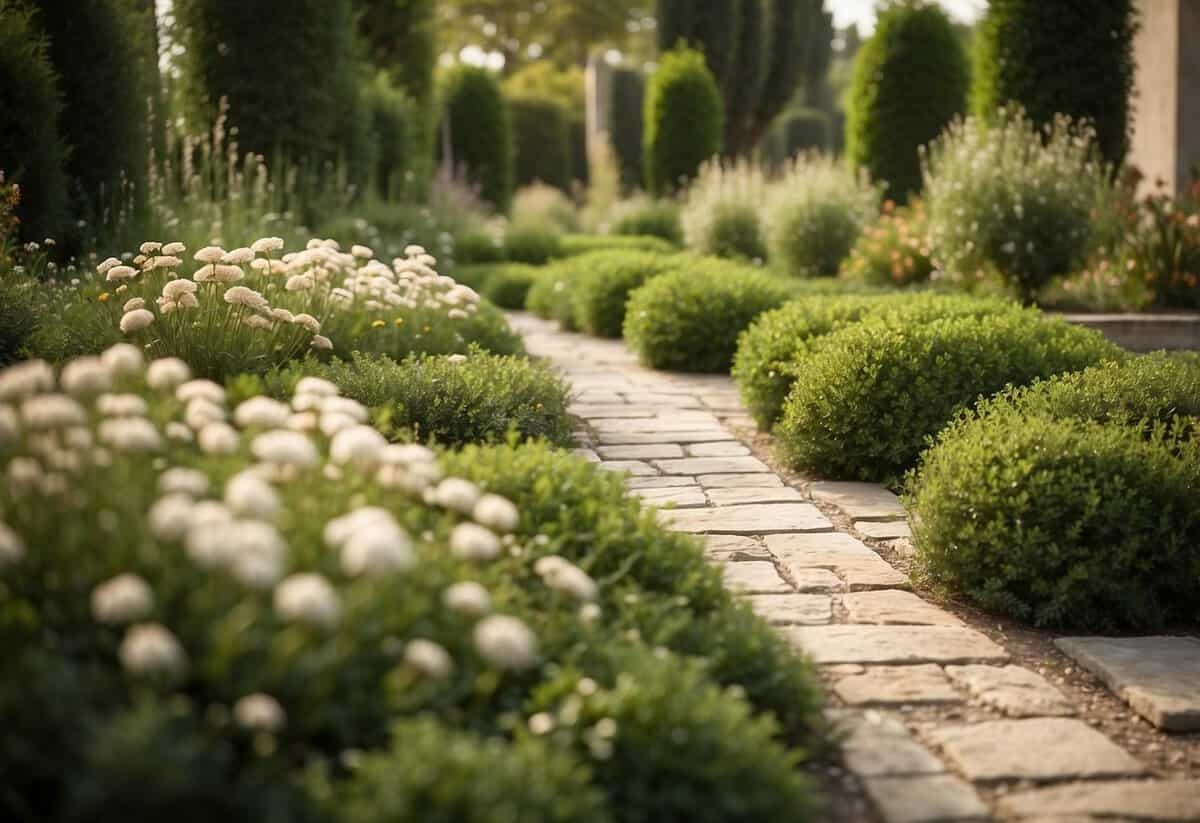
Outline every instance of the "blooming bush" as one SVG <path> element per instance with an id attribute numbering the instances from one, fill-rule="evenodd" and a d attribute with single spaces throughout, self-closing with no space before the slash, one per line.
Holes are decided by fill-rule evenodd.
<path id="1" fill-rule="evenodd" d="M 764 260 L 767 254 L 764 232 L 759 215 L 767 190 L 767 179 L 757 164 L 742 160 L 728 165 L 715 158 L 703 164 L 687 191 L 680 219 L 688 247 L 702 253 L 725 257 Z"/>
<path id="2" fill-rule="evenodd" d="M 928 233 L 927 216 L 922 202 L 918 199 L 906 207 L 896 208 L 891 201 L 885 201 L 883 213 L 875 224 L 865 229 L 841 265 L 839 276 L 847 280 L 879 285 L 905 286 L 929 280 L 934 268 Z"/>

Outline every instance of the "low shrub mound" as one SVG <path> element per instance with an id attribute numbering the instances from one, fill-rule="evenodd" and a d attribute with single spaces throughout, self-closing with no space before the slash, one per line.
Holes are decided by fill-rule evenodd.
<path id="1" fill-rule="evenodd" d="M 564 261 L 559 261 L 544 268 L 540 277 L 536 279 L 527 292 L 525 308 L 532 313 L 544 319 L 556 321 L 564 330 L 571 331 L 575 330 L 573 293 L 579 270 L 576 259 L 572 258 Z"/>
<path id="2" fill-rule="evenodd" d="M 761 223 L 760 211 L 767 196 L 768 182 L 760 166 L 745 160 L 728 163 L 713 159 L 702 166 L 696 178 L 688 188 L 681 218 L 688 247 L 696 252 L 720 257 L 764 260 L 767 256 L 764 228 Z"/>
<path id="3" fill-rule="evenodd" d="M 718 260 L 697 260 L 676 270 L 652 279 L 631 294 L 626 311 L 624 337 L 643 363 L 654 368 L 698 372 L 722 372 L 730 369 L 739 334 L 760 314 L 783 304 L 791 295 L 787 284 L 752 267 Z"/>
<path id="4" fill-rule="evenodd" d="M 795 367 L 795 380 L 776 433 L 791 464 L 833 477 L 892 482 L 913 466 L 927 439 L 943 428 L 961 411 L 1010 385 L 1019 385 L 1123 357 L 1124 353 L 1097 333 L 1028 310 L 989 317 L 952 317 L 913 327 L 897 326 L 884 321 L 863 322 L 824 337 Z"/>
<path id="5" fill-rule="evenodd" d="M 511 432 L 525 438 L 544 438 L 558 445 L 570 445 L 572 427 L 567 411 L 569 388 L 547 365 L 521 357 L 496 356 L 474 348 L 468 355 L 411 356 L 399 362 L 383 357 L 355 354 L 350 361 L 336 360 L 326 365 L 309 361 L 300 364 L 282 379 L 285 385 L 291 385 L 303 375 L 315 375 L 333 382 L 346 396 L 378 411 L 378 423 L 397 439 L 423 441 L 430 440 L 449 446 L 502 440 Z"/>
<path id="6" fill-rule="evenodd" d="M 676 255 L 665 255 L 643 252 L 603 252 L 589 255 L 579 259 L 579 273 L 572 292 L 575 325 L 584 332 L 603 337 L 620 337 L 626 312 L 626 306 L 630 293 L 649 279 L 680 265 L 680 257 Z"/>
<path id="7" fill-rule="evenodd" d="M 527 220 L 513 221 L 505 232 L 504 243 L 505 254 L 508 260 L 520 263 L 540 265 L 561 256 L 561 232 L 556 225 L 545 222 L 531 222 Z"/>
<path id="8" fill-rule="evenodd" d="M 836 296 L 819 295 L 800 298 L 761 316 L 740 336 L 732 372 L 744 402 L 761 427 L 768 428 L 779 418 L 799 365 L 815 340 L 868 317 L 901 328 L 952 316 L 982 317 L 1016 309 L 1016 304 L 1000 300 L 987 300 L 955 295 L 923 294 L 906 295 L 865 293 Z"/>
<path id="9" fill-rule="evenodd" d="M 1104 631 L 1120 628 L 1152 629 L 1172 620 L 1192 620 L 1200 615 L 1200 510 L 1195 501 L 1200 478 L 1200 440 L 1178 440 L 1159 425 L 1150 437 L 1133 427 L 1070 418 L 1057 420 L 1039 415 L 1003 414 L 962 421 L 944 432 L 924 457 L 915 480 L 910 479 L 909 500 L 921 572 L 985 608 L 1042 625 Z"/>
<path id="10" fill-rule="evenodd" d="M 529 289 L 542 273 L 540 268 L 527 264 L 513 263 L 495 266 L 488 274 L 481 290 L 482 295 L 496 305 L 504 309 L 523 309 Z"/>
<path id="11" fill-rule="evenodd" d="M 642 199 L 629 202 L 622 208 L 610 227 L 612 234 L 622 236 L 652 236 L 660 238 L 675 246 L 682 245 L 683 237 L 679 206 L 671 199 Z"/>
<path id="12" fill-rule="evenodd" d="M 569 234 L 562 237 L 560 248 L 562 257 L 571 257 L 598 251 L 639 251 L 656 252 L 666 254 L 676 251 L 676 246 L 658 236 L 630 234 L 592 235 L 584 234 Z"/>

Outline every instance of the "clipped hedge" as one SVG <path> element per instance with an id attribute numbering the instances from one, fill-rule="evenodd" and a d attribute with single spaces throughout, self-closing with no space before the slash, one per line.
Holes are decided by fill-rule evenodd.
<path id="1" fill-rule="evenodd" d="M 574 266 L 574 258 L 554 263 L 544 268 L 542 276 L 533 283 L 527 292 L 525 308 L 532 313 L 544 319 L 557 321 L 563 330 L 570 331 L 575 330 L 573 292 L 578 270 Z"/>
<path id="2" fill-rule="evenodd" d="M 795 367 L 795 380 L 776 431 L 789 462 L 795 467 L 813 470 L 832 477 L 892 482 L 914 465 L 927 439 L 943 428 L 961 411 L 1010 385 L 1018 385 L 1123 357 L 1123 352 L 1100 334 L 1029 310 L 988 317 L 952 317 L 911 328 L 880 322 L 863 322 L 826 337 Z"/>
<path id="3" fill-rule="evenodd" d="M 759 315 L 786 302 L 791 295 L 787 284 L 752 267 L 716 260 L 696 260 L 673 271 L 654 278 L 632 293 L 627 304 L 624 331 L 625 339 L 645 364 L 654 368 L 699 372 L 723 372 L 729 369 L 736 348 L 738 335 Z"/>
<path id="4" fill-rule="evenodd" d="M 676 251 L 675 246 L 658 236 L 646 235 L 624 235 L 620 234 L 606 235 L 568 234 L 561 237 L 560 250 L 563 257 L 572 257 L 597 251 L 641 251 L 668 254 Z"/>
<path id="5" fill-rule="evenodd" d="M 481 197 L 505 213 L 510 206 L 514 185 L 512 130 L 509 109 L 497 80 L 492 73 L 482 68 L 459 64 L 446 75 L 442 89 L 443 115 L 449 127 L 450 158 L 456 168 L 464 168 L 470 182 L 479 187 Z"/>
<path id="6" fill-rule="evenodd" d="M 614 251 L 591 254 L 578 259 L 579 273 L 572 292 L 575 325 L 584 332 L 603 337 L 621 337 L 629 294 L 649 279 L 679 266 L 681 262 L 677 256 L 633 251 Z"/>
<path id="7" fill-rule="evenodd" d="M 511 263 L 488 266 L 490 270 L 482 287 L 481 294 L 500 308 L 518 310 L 524 308 L 528 292 L 533 284 L 541 275 L 541 269 L 531 265 L 519 263 Z"/>
<path id="8" fill-rule="evenodd" d="M 566 113 L 562 105 L 551 96 L 511 95 L 507 101 L 511 118 L 514 149 L 514 178 L 518 186 L 539 182 L 564 190 L 569 187 L 572 176 L 571 138 Z"/>
<path id="9" fill-rule="evenodd" d="M 719 89 L 700 52 L 683 48 L 676 48 L 662 55 L 655 72 L 650 79 L 645 98 L 643 147 L 646 188 L 656 195 L 676 190 L 681 181 L 692 177 L 703 163 L 721 150 L 724 123 L 723 106 Z"/>
<path id="10" fill-rule="evenodd" d="M 679 206 L 676 202 L 668 199 L 647 200 L 631 203 L 612 224 L 611 231 L 613 235 L 634 236 L 652 236 L 660 238 L 675 246 L 682 245 L 683 237 Z"/>
<path id="11" fill-rule="evenodd" d="M 535 222 L 527 219 L 515 220 L 507 228 L 504 235 L 504 257 L 514 262 L 536 265 L 540 265 L 561 256 L 561 230 L 554 224 L 542 221 Z"/>

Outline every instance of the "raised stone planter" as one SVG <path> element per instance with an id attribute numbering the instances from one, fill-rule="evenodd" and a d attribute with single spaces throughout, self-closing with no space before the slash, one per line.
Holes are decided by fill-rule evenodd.
<path id="1" fill-rule="evenodd" d="M 1074 324 L 1085 326 L 1101 332 L 1116 344 L 1131 351 L 1144 352 L 1160 350 L 1200 350 L 1200 315 L 1194 314 L 1065 314 L 1065 319 Z"/>

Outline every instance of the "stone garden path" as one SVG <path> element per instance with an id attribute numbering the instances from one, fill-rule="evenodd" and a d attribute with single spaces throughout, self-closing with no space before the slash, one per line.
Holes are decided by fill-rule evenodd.
<path id="1" fill-rule="evenodd" d="M 671 374 L 643 369 L 622 343 L 560 332 L 554 325 L 523 314 L 509 317 L 531 353 L 553 362 L 574 387 L 572 411 L 582 422 L 577 453 L 609 469 L 626 472 L 629 489 L 649 503 L 668 507 L 659 516 L 673 529 L 705 535 L 710 558 L 722 566 L 726 581 L 818 665 L 829 694 L 829 712 L 844 734 L 836 820 L 881 819 L 887 823 L 1011 819 L 1080 823 L 1093 820 L 1200 820 L 1200 779 L 1165 779 L 1076 713 L 1077 704 L 1037 671 L 1013 663 L 1008 650 L 946 610 L 909 591 L 907 578 L 866 543 L 906 538 L 909 531 L 898 499 L 880 486 L 815 481 L 803 491 L 788 485 L 744 444 L 754 431 L 728 376 Z"/>

